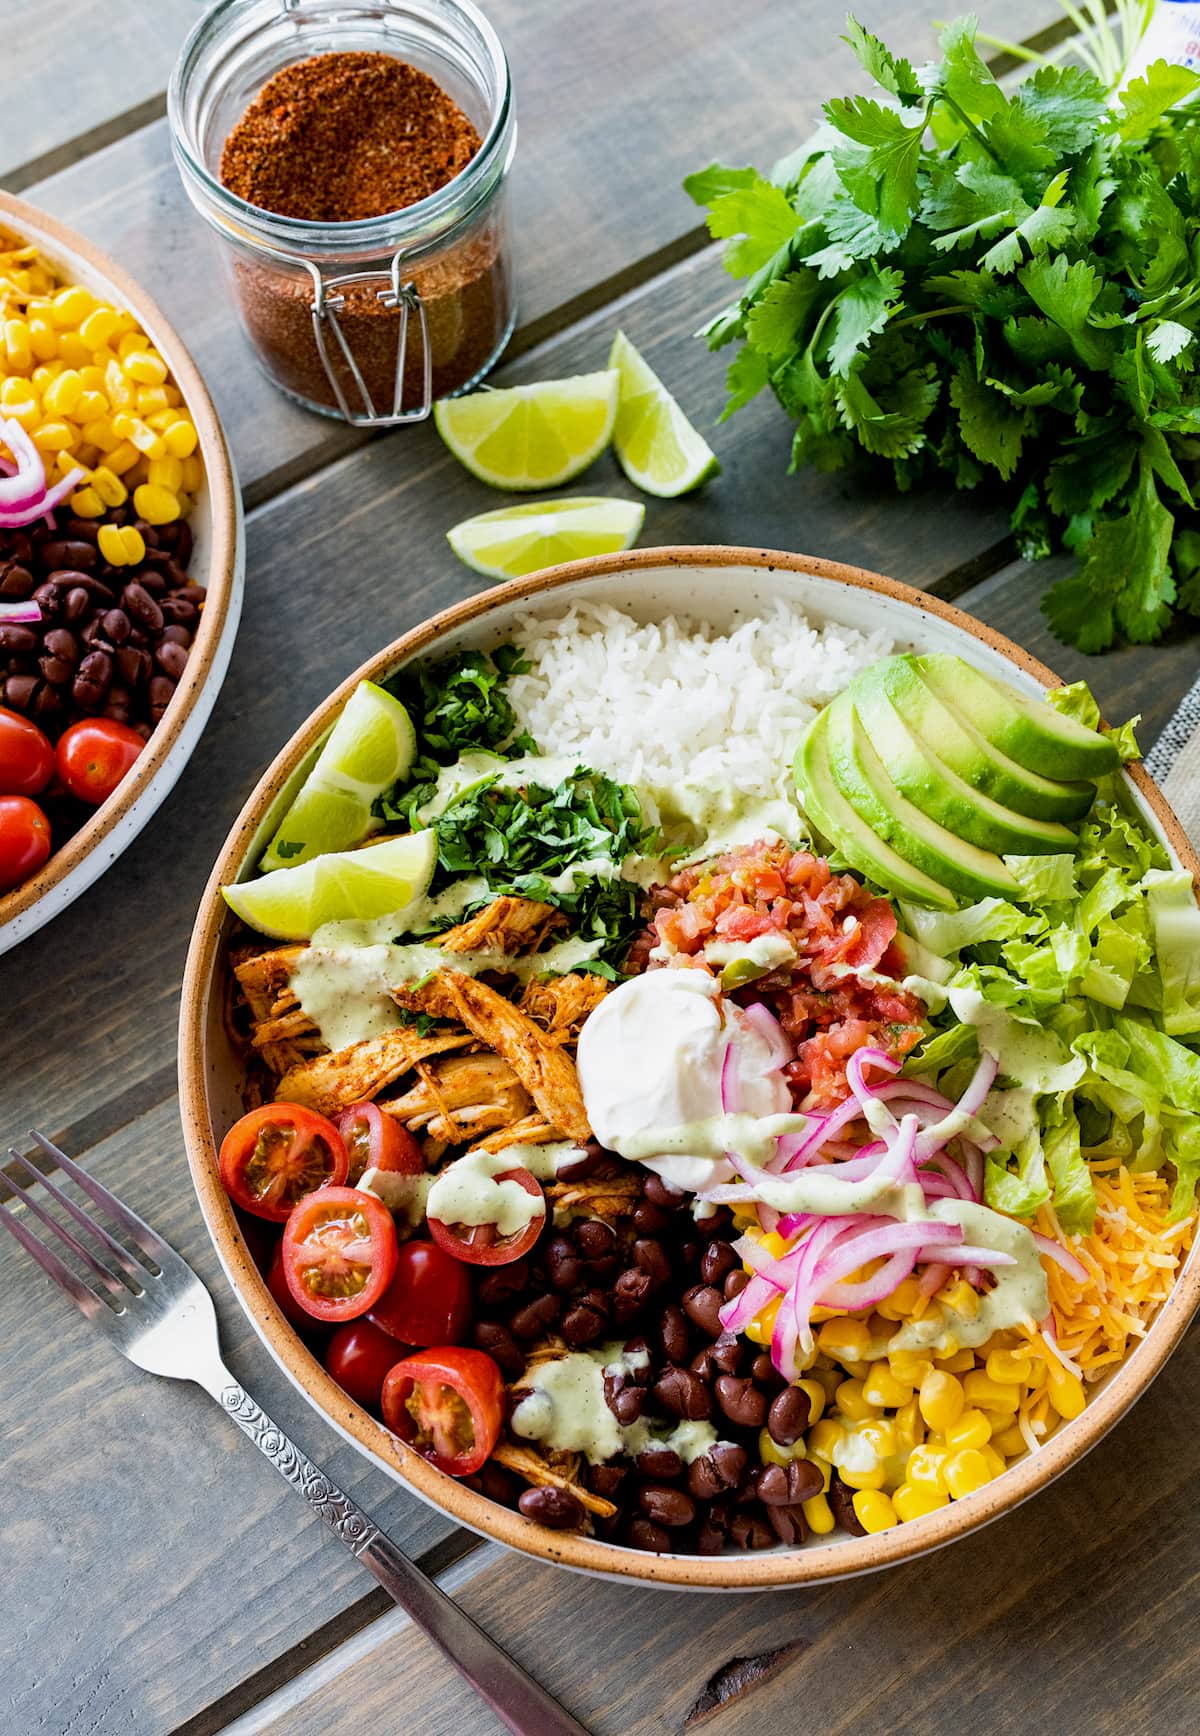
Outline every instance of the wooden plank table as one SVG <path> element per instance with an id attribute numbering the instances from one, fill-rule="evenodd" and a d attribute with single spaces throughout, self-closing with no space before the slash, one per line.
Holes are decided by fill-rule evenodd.
<path id="1" fill-rule="evenodd" d="M 231 1367 L 277 1418 L 599 1736 L 661 1736 L 686 1730 L 991 1731 L 1000 1719 L 1016 1730 L 1174 1731 L 1194 1727 L 1200 1710 L 1200 1661 L 1188 1642 L 1189 1599 L 1200 1579 L 1200 1535 L 1186 1525 L 1200 1348 L 1191 1339 L 1138 1410 L 1080 1469 L 999 1526 L 922 1565 L 802 1594 L 698 1598 L 581 1580 L 483 1545 L 413 1499 L 334 1437 L 277 1372 L 227 1292 L 187 1180 L 175 1098 L 174 1031 L 180 975 L 193 913 L 213 855 L 265 761 L 318 699 L 378 645 L 478 584 L 445 550 L 444 530 L 496 498 L 454 464 L 428 426 L 373 440 L 291 407 L 248 365 L 206 237 L 170 164 L 162 85 L 194 10 L 179 0 L 93 8 L 17 3 L 0 104 L 0 178 L 113 250 L 159 298 L 205 369 L 234 445 L 248 505 L 246 607 L 230 673 L 200 747 L 159 817 L 107 876 L 56 922 L 0 962 L 0 1090 L 6 1139 L 41 1124 L 154 1221 L 214 1288 Z M 0 1244 L 0 1395 L 7 1497 L 0 1525 L 0 1730 L 7 1736 L 339 1736 L 364 1724 L 405 1736 L 492 1732 L 495 1722 L 198 1392 L 134 1376 L 97 1346 L 6 1240 Z M 812 124 L 821 97 L 853 83 L 830 0 L 744 0 L 734 28 L 721 0 L 493 1 L 512 58 L 522 125 L 514 187 L 522 322 L 501 382 L 598 366 L 620 324 L 706 430 L 723 402 L 722 364 L 691 336 L 728 289 L 679 178 L 714 156 L 767 163 Z M 1052 571 L 1015 562 L 1000 509 L 970 496 L 883 497 L 850 477 L 786 476 L 790 429 L 765 399 L 713 433 L 724 475 L 694 500 L 650 504 L 643 540 L 789 547 L 849 559 L 956 599 L 1072 677 L 1086 673 L 1111 716 L 1142 710 L 1151 741 L 1195 672 L 1194 638 L 1088 661 L 1049 640 L 1037 604 Z M 913 56 L 928 54 L 938 0 L 905 0 L 888 17 L 888 36 Z M 1028 38 L 1055 18 L 1051 0 L 1014 0 L 1002 24 Z M 590 492 L 627 491 L 608 458 L 587 478 Z"/>

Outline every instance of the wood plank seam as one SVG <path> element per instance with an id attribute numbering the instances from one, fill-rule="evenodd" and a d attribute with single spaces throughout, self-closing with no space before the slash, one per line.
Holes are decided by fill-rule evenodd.
<path id="1" fill-rule="evenodd" d="M 166 117 L 166 94 L 164 90 L 9 171 L 4 178 L 5 190 L 14 194 L 22 193 L 39 182 L 72 166 L 129 136 Z"/>

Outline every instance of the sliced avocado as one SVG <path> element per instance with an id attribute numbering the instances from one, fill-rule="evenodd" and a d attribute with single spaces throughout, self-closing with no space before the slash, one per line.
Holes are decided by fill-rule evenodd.
<path id="1" fill-rule="evenodd" d="M 881 686 L 870 680 L 870 669 L 848 689 L 866 735 L 896 788 L 924 813 L 961 839 L 1002 855 L 1026 855 L 1072 853 L 1078 840 L 1066 826 L 1053 822 L 1035 820 L 1002 806 L 958 776 L 927 743 L 910 730 Z"/>
<path id="2" fill-rule="evenodd" d="M 927 654 L 917 659 L 923 677 L 936 695 L 974 725 L 997 748 L 1024 767 L 1061 780 L 1094 779 L 1116 770 L 1120 760 L 1113 742 L 1039 700 L 1033 700 L 1008 685 L 990 678 L 953 654 Z"/>
<path id="3" fill-rule="evenodd" d="M 828 759 L 834 782 L 860 817 L 905 859 L 954 892 L 973 899 L 992 896 L 1016 901 L 1022 893 L 1018 883 L 999 856 L 956 836 L 920 810 L 897 789 L 868 738 L 848 692 L 844 691 L 828 706 Z"/>
<path id="4" fill-rule="evenodd" d="M 812 723 L 798 747 L 793 767 L 800 800 L 811 823 L 829 844 L 837 848 L 856 871 L 888 891 L 918 905 L 946 911 L 957 909 L 957 902 L 948 889 L 905 860 L 865 824 L 835 786 L 828 762 L 826 737 L 829 708 L 824 709 Z"/>
<path id="5" fill-rule="evenodd" d="M 1031 818 L 1069 823 L 1084 818 L 1095 800 L 1095 788 L 1090 782 L 1063 782 L 1019 765 L 981 734 L 968 717 L 942 701 L 922 677 L 916 656 L 905 654 L 883 659 L 869 668 L 854 685 L 875 678 L 912 732 L 933 748 L 941 760 L 965 782 L 1004 807 Z"/>

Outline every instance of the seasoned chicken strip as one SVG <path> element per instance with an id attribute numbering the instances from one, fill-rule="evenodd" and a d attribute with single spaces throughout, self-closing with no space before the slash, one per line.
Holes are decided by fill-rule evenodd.
<path id="1" fill-rule="evenodd" d="M 234 964 L 234 972 L 250 1007 L 256 1022 L 266 1018 L 280 993 L 288 988 L 291 974 L 300 956 L 306 949 L 304 945 L 294 944 L 256 953 Z"/>
<path id="2" fill-rule="evenodd" d="M 511 1145 L 522 1144 L 540 1145 L 556 1141 L 560 1136 L 557 1130 L 551 1126 L 538 1114 L 534 1113 L 511 1125 L 476 1141 L 473 1149 L 485 1150 L 493 1153 L 502 1151 Z"/>
<path id="3" fill-rule="evenodd" d="M 520 1010 L 482 982 L 445 968 L 420 984 L 395 987 L 390 991 L 400 1005 L 461 1022 L 487 1047 L 504 1056 L 548 1122 L 573 1139 L 586 1140 L 591 1133 L 574 1062 Z"/>
<path id="4" fill-rule="evenodd" d="M 502 895 L 466 921 L 449 930 L 432 942 L 447 952 L 463 952 L 491 950 L 513 956 L 537 950 L 549 930 L 562 922 L 561 914 L 554 906 L 513 895 Z"/>
<path id="5" fill-rule="evenodd" d="M 467 1031 L 443 1031 L 420 1036 L 415 1028 L 400 1027 L 377 1037 L 361 1041 L 334 1053 L 326 1053 L 289 1069 L 277 1085 L 276 1100 L 299 1103 L 327 1116 L 365 1098 L 370 1098 L 426 1057 L 469 1046 L 473 1039 Z"/>
<path id="6" fill-rule="evenodd" d="M 427 1068 L 431 1078 L 422 1079 L 401 1096 L 378 1099 L 379 1107 L 401 1121 L 411 1132 L 423 1131 L 446 1143 L 461 1143 L 500 1128 L 507 1128 L 531 1109 L 531 1099 L 504 1057 L 490 1053 L 447 1055 Z"/>
<path id="7" fill-rule="evenodd" d="M 576 1039 L 584 1021 L 608 992 L 610 985 L 604 978 L 588 973 L 571 973 L 557 977 L 530 981 L 519 1003 L 520 1009 L 546 1031 L 568 1041 Z"/>

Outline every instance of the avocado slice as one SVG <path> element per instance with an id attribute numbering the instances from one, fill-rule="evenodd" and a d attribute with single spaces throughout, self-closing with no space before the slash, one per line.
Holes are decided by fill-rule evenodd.
<path id="1" fill-rule="evenodd" d="M 829 765 L 836 785 L 860 817 L 901 856 L 949 889 L 971 899 L 990 896 L 1019 901 L 1022 889 L 999 856 L 955 835 L 923 812 L 897 789 L 867 736 L 848 691 L 844 691 L 829 705 L 828 742 Z"/>
<path id="2" fill-rule="evenodd" d="M 872 671 L 868 670 L 848 690 L 868 739 L 897 790 L 924 813 L 961 839 L 1001 855 L 1036 855 L 1074 852 L 1076 836 L 1063 824 L 1032 819 L 1003 806 L 966 782 L 919 736 L 908 727 L 881 686 L 870 679 Z"/>
<path id="3" fill-rule="evenodd" d="M 826 737 L 829 707 L 824 708 L 810 726 L 796 751 L 793 769 L 801 804 L 813 826 L 860 874 L 894 894 L 920 906 L 949 911 L 956 909 L 958 903 L 946 888 L 904 859 L 870 829 L 838 791 L 829 768 Z"/>
<path id="4" fill-rule="evenodd" d="M 1006 684 L 998 683 L 953 654 L 926 654 L 917 659 L 922 676 L 939 699 L 965 717 L 1002 752 L 1022 766 L 1062 780 L 1094 779 L 1114 771 L 1120 763 L 1118 753 L 1111 740 L 1064 715 L 1043 701 L 1032 700 Z"/>
<path id="5" fill-rule="evenodd" d="M 982 735 L 969 718 L 941 700 L 923 678 L 915 655 L 904 654 L 882 659 L 859 677 L 854 687 L 875 678 L 913 734 L 936 750 L 938 757 L 965 782 L 1004 807 L 1031 818 L 1068 824 L 1084 817 L 1096 799 L 1092 783 L 1051 779 L 1018 764 Z"/>

